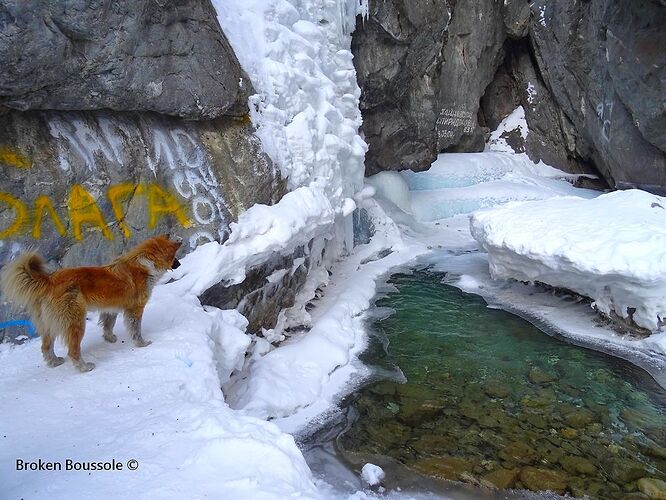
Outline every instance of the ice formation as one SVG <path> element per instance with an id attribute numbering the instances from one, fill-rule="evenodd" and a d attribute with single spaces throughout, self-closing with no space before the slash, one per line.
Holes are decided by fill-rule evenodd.
<path id="1" fill-rule="evenodd" d="M 473 236 L 488 253 L 491 275 L 496 278 L 511 278 L 523 281 L 538 281 L 557 287 L 566 288 L 593 299 L 595 308 L 608 315 L 613 313 L 651 331 L 657 331 L 666 317 L 666 198 L 661 197 L 637 190 L 611 192 L 590 200 L 568 197 L 508 205 L 494 210 L 476 212 L 471 219 L 471 231 Z"/>

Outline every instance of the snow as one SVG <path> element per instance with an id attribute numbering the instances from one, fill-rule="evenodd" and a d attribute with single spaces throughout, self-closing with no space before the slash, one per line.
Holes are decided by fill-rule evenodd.
<path id="1" fill-rule="evenodd" d="M 286 194 L 277 204 L 270 206 L 256 204 L 240 215 L 238 221 L 230 224 L 230 236 L 224 244 L 213 242 L 200 246 L 181 260 L 181 266 L 174 275 L 177 281 L 170 286 L 177 291 L 201 294 L 211 286 L 223 280 L 231 284 L 242 282 L 248 269 L 263 262 L 276 253 L 289 254 L 299 246 L 307 243 L 318 234 L 328 234 L 332 231 L 336 213 L 332 207 L 329 199 L 323 191 L 317 188 L 302 187 Z M 341 215 L 344 204 L 337 210 Z"/>
<path id="2" fill-rule="evenodd" d="M 362 479 L 370 486 L 375 486 L 381 484 L 385 478 L 385 474 L 384 470 L 380 467 L 371 463 L 367 463 L 362 467 L 361 474 Z"/>
<path id="3" fill-rule="evenodd" d="M 340 187 L 361 188 L 363 181 L 363 159 L 367 147 L 357 132 L 361 123 L 359 104 L 360 93 L 351 54 L 351 36 L 357 14 L 367 14 L 367 2 L 355 0 L 323 1 L 273 0 L 248 0 L 241 2 L 213 0 L 219 21 L 243 68 L 248 74 L 257 93 L 250 100 L 250 114 L 264 149 L 279 166 L 291 189 L 316 183 L 334 198 L 340 197 L 334 193 Z"/>
<path id="4" fill-rule="evenodd" d="M 98 365 L 91 373 L 81 374 L 69 363 L 54 369 L 44 366 L 37 338 L 19 345 L 0 344 L 0 393 L 5 404 L 0 415 L 0 483 L 6 498 L 101 498 L 135 498 L 138 491 L 143 498 L 200 498 L 205 496 L 231 498 L 282 498 L 297 494 L 306 498 L 319 497 L 306 464 L 292 437 L 281 432 L 274 424 L 235 412 L 227 406 L 220 388 L 233 368 L 241 361 L 248 338 L 243 331 L 247 322 L 236 311 L 203 310 L 195 296 L 171 293 L 168 286 L 159 285 L 144 315 L 144 337 L 153 341 L 151 347 L 133 348 L 121 326 L 117 327 L 120 342 L 113 344 L 104 343 L 95 315 L 89 318 L 83 343 L 84 356 Z M 61 472 L 15 471 L 16 458 L 27 460 L 63 461 L 68 458 L 78 461 L 138 460 L 139 467 L 137 471 L 93 472 Z M 66 349 L 57 343 L 56 352 Z"/>
<path id="5" fill-rule="evenodd" d="M 401 210 L 409 214 L 413 213 L 411 202 L 411 195 L 409 190 L 409 186 L 400 173 L 392 171 L 384 171 L 366 179 L 366 184 L 374 188 L 376 194 L 384 199 L 389 200 L 397 206 Z"/>
<path id="6" fill-rule="evenodd" d="M 568 197 L 508 205 L 494 210 L 478 212 L 471 217 L 471 234 L 488 253 L 491 275 L 495 278 L 511 278 L 523 281 L 537 281 L 569 289 L 594 300 L 593 306 L 607 315 L 614 313 L 623 318 L 632 318 L 639 326 L 657 332 L 666 313 L 666 198 L 661 197 L 637 190 L 611 192 L 590 200 Z"/>
<path id="7" fill-rule="evenodd" d="M 486 151 L 496 151 L 514 153 L 513 149 L 501 135 L 517 129 L 524 141 L 527 137 L 528 133 L 528 128 L 525 116 L 524 107 L 518 106 L 515 110 L 502 121 L 496 130 L 492 132 L 486 146 Z"/>

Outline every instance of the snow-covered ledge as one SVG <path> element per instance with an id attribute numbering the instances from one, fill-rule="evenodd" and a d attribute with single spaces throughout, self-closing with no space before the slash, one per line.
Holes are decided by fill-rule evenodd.
<path id="1" fill-rule="evenodd" d="M 522 281 L 537 282 L 568 289 L 594 300 L 593 307 L 609 316 L 616 315 L 654 333 L 660 330 L 666 320 L 666 198 L 635 190 L 608 193 L 593 199 L 562 197 L 545 200 L 513 203 L 500 207 L 474 213 L 470 220 L 471 234 L 488 254 L 491 277 L 496 278 L 511 278 Z"/>

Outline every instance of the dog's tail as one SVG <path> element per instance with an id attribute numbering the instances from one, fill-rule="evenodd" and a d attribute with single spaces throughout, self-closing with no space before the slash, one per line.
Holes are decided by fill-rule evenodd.
<path id="1" fill-rule="evenodd" d="M 5 265 L 0 278 L 0 289 L 4 298 L 15 305 L 25 308 L 32 309 L 36 306 L 43 295 L 50 282 L 48 269 L 44 260 L 40 255 L 35 252 L 29 252 L 15 259 L 11 262 Z"/>

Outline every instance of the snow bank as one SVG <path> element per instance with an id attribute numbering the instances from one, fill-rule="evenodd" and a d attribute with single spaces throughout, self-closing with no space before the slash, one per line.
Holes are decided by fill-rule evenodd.
<path id="1" fill-rule="evenodd" d="M 309 332 L 293 337 L 276 349 L 255 360 L 250 366 L 246 377 L 242 377 L 234 387 L 229 402 L 234 407 L 264 418 L 281 417 L 286 419 L 277 423 L 282 429 L 292 432 L 300 430 L 309 419 L 329 409 L 352 376 L 366 370 L 357 358 L 366 346 L 366 334 L 362 313 L 369 308 L 375 295 L 377 279 L 393 267 L 401 265 L 427 251 L 423 244 L 405 244 L 398 228 L 372 200 L 366 200 L 364 204 L 375 225 L 375 235 L 369 244 L 357 246 L 349 256 L 333 265 L 330 277 L 324 272 L 323 296 L 313 302 L 314 308 L 305 319 L 310 326 Z M 322 280 L 321 276 L 314 276 L 314 280 Z"/>
<path id="2" fill-rule="evenodd" d="M 83 346 L 84 357 L 98 365 L 94 371 L 81 375 L 69 362 L 55 369 L 44 366 L 38 339 L 19 346 L 0 344 L 0 390 L 4 403 L 0 418 L 0 480 L 3 498 L 156 498 L 256 498 L 319 497 L 308 467 L 292 437 L 281 432 L 275 425 L 231 410 L 224 401 L 220 386 L 242 359 L 249 340 L 243 331 L 247 323 L 236 311 L 203 310 L 194 295 L 173 294 L 166 285 L 156 287 L 143 321 L 144 337 L 154 342 L 148 348 L 134 348 L 120 325 L 116 327 L 119 339 L 116 344 L 105 343 L 93 316 L 87 323 Z M 16 458 L 31 461 L 107 461 L 114 459 L 125 464 L 132 458 L 138 462 L 138 470 L 106 471 L 16 471 Z M 66 348 L 58 343 L 55 351 L 62 352 Z"/>
<path id="3" fill-rule="evenodd" d="M 336 214 L 326 194 L 319 188 L 301 187 L 285 195 L 276 205 L 270 206 L 256 204 L 240 215 L 237 223 L 230 224 L 230 236 L 224 244 L 213 242 L 200 246 L 181 260 L 181 266 L 173 275 L 177 281 L 169 285 L 174 292 L 201 294 L 211 286 L 222 281 L 232 284 L 243 282 L 248 269 L 264 262 L 275 253 L 289 254 L 298 246 L 306 244 L 315 236 L 323 234 L 331 237 Z M 336 213 L 341 215 L 345 207 L 344 203 Z"/>
<path id="4" fill-rule="evenodd" d="M 595 308 L 608 315 L 614 313 L 623 318 L 631 318 L 637 325 L 656 332 L 666 317 L 666 198 L 636 190 L 609 193 L 590 200 L 569 197 L 515 204 L 476 213 L 471 218 L 471 234 L 488 253 L 491 275 L 495 278 L 512 278 L 523 281 L 537 281 L 569 289 L 593 299 Z"/>
<path id="5" fill-rule="evenodd" d="M 525 116 L 524 109 L 522 106 L 518 106 L 515 110 L 502 121 L 496 130 L 491 133 L 486 146 L 486 151 L 494 151 L 512 153 L 517 152 L 507 143 L 506 138 L 502 136 L 516 130 L 524 142 L 529 132 Z"/>

